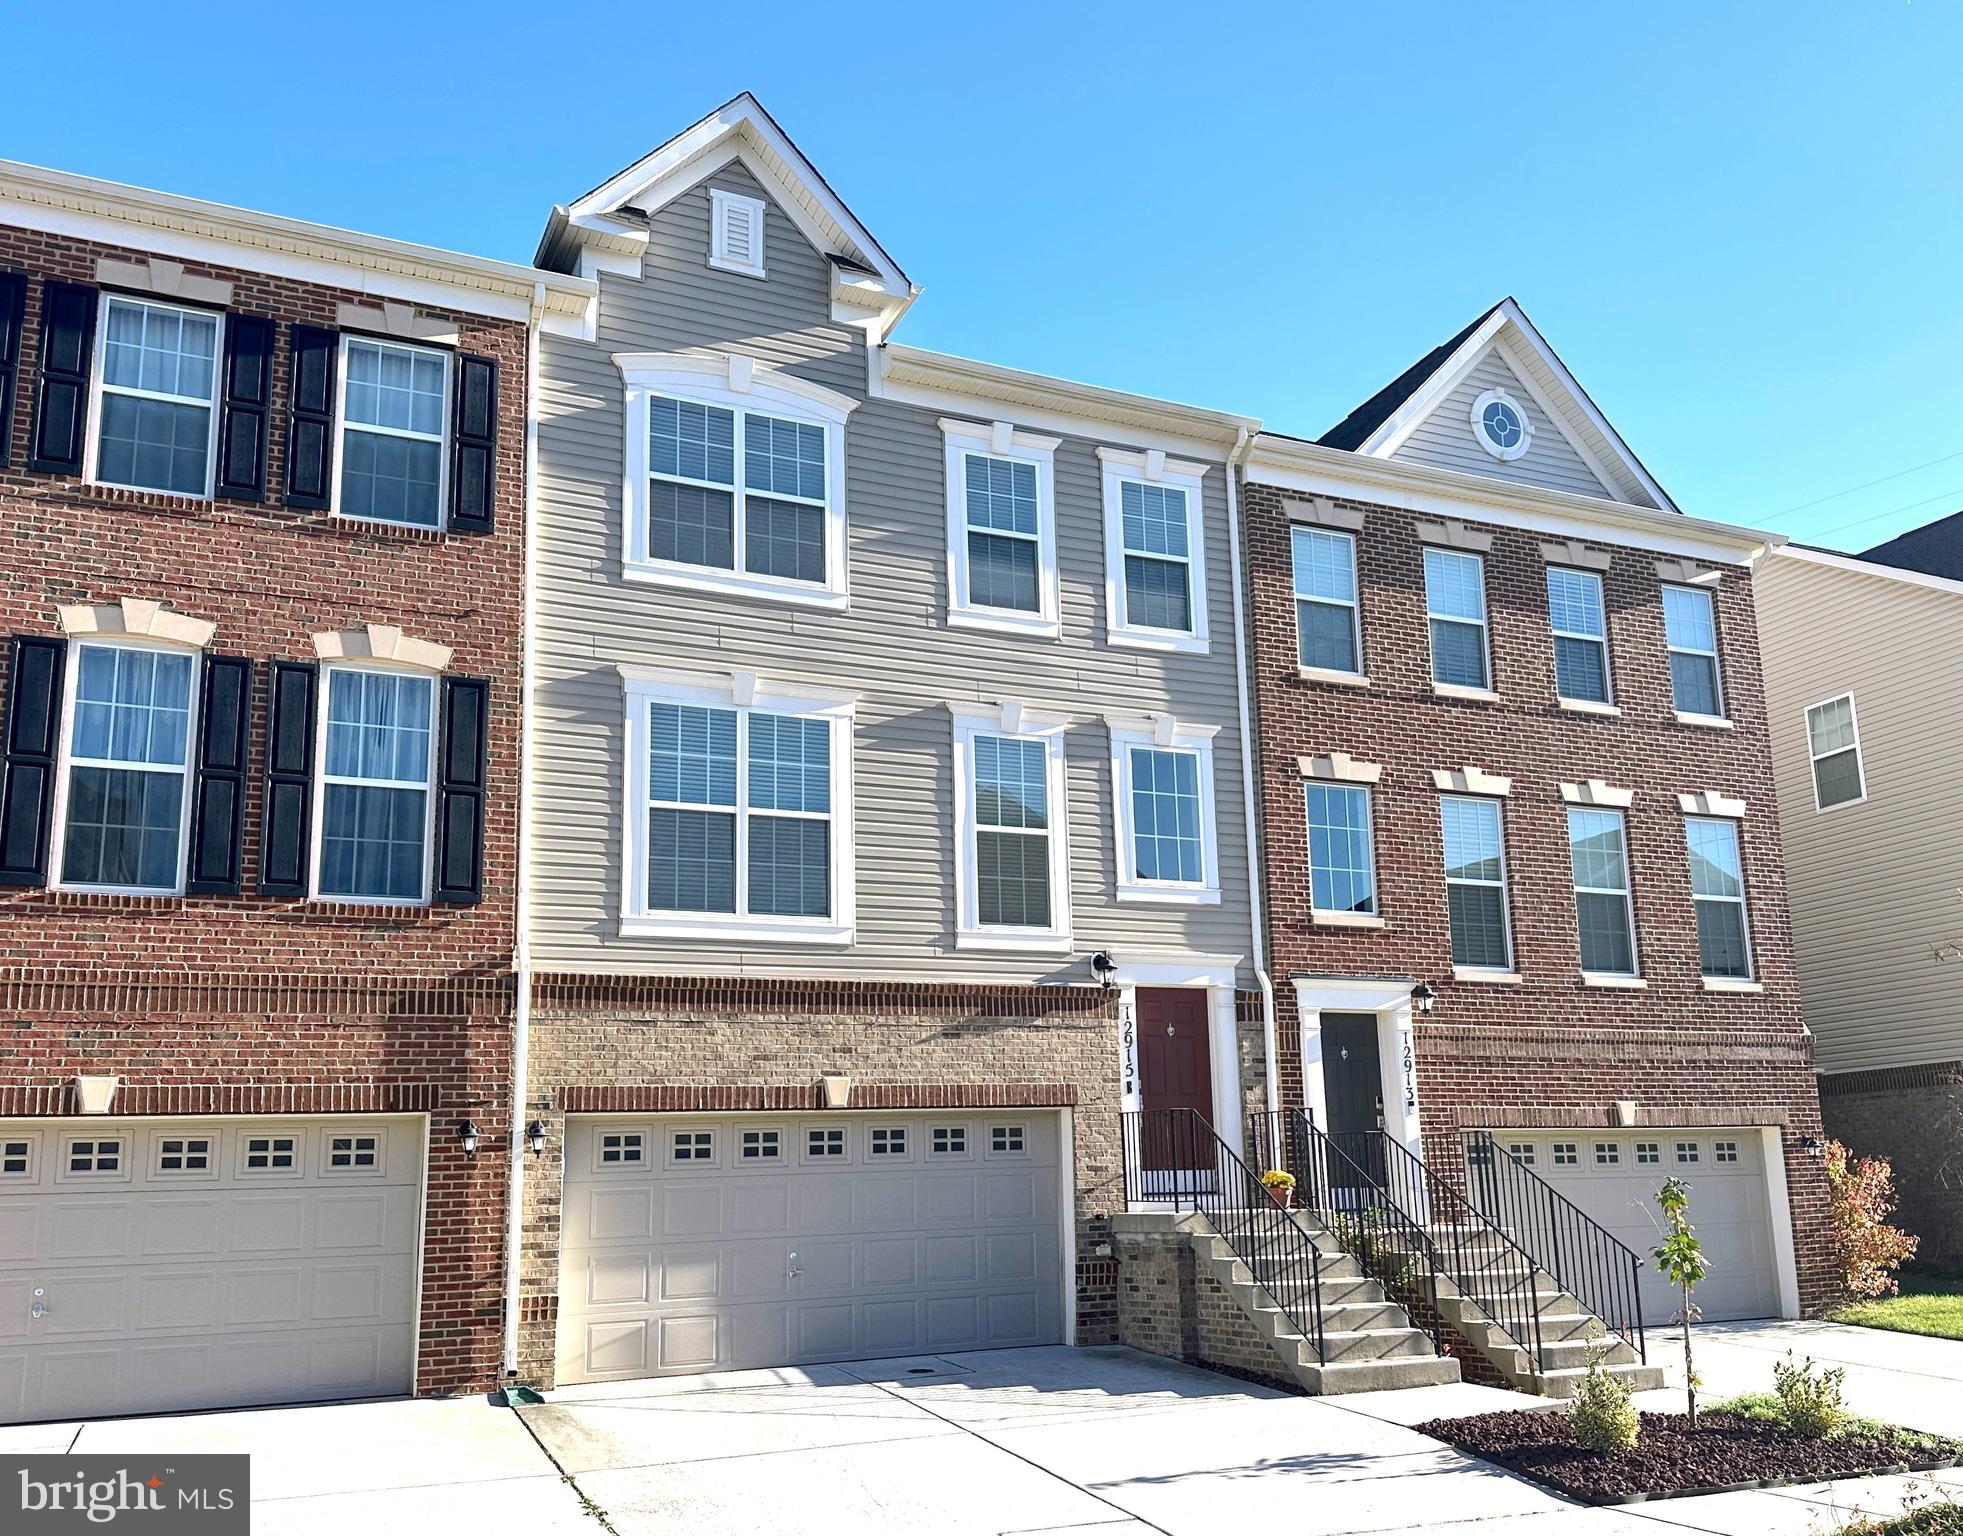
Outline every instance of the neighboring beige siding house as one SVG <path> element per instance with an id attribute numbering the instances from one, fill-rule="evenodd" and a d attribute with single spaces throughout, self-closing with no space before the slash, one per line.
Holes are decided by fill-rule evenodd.
<path id="1" fill-rule="evenodd" d="M 1859 1153 L 1892 1158 L 1902 1199 L 1900 1222 L 1923 1238 L 1923 1259 L 1953 1262 L 1963 1255 L 1963 939 L 1963 661 L 1963 565 L 1950 554 L 1951 518 L 1856 558 L 1786 545 L 1760 564 L 1758 608 L 1798 969 L 1806 1018 L 1815 1035 L 1825 1129 Z"/>

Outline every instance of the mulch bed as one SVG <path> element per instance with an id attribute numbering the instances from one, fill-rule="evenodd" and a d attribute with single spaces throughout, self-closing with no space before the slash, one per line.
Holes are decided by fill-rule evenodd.
<path id="1" fill-rule="evenodd" d="M 1889 1428 L 1881 1434 L 1854 1432 L 1819 1440 L 1800 1437 L 1779 1425 L 1722 1412 L 1702 1412 L 1693 1431 L 1682 1415 L 1640 1413 L 1642 1435 L 1633 1450 L 1604 1455 L 1576 1445 L 1564 1410 L 1514 1410 L 1424 1423 L 1417 1430 L 1588 1504 L 1616 1504 L 1686 1495 L 1778 1486 L 1875 1474 L 1923 1471 L 1957 1464 L 1963 1444 Z"/>

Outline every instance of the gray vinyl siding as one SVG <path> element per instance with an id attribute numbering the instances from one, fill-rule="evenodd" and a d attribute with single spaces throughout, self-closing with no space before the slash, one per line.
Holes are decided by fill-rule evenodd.
<path id="1" fill-rule="evenodd" d="M 1600 498 L 1610 493 L 1532 396 L 1516 372 L 1497 351 L 1489 350 L 1441 404 L 1437 405 L 1392 457 L 1446 469 Z M 1477 396 L 1492 388 L 1503 388 L 1522 407 L 1532 427 L 1531 445 L 1525 455 L 1510 462 L 1498 460 L 1484 450 L 1474 436 L 1469 413 Z"/>
<path id="2" fill-rule="evenodd" d="M 1761 560 L 1754 579 L 1801 998 L 1820 1068 L 1827 1073 L 1963 1059 L 1963 963 L 1936 964 L 1935 947 L 1963 939 L 1963 736 L 1963 596 L 1787 557 Z M 1808 706 L 1850 691 L 1854 696 L 1867 799 L 1817 812 L 1804 716 Z"/>
<path id="3" fill-rule="evenodd" d="M 731 165 L 655 216 L 645 280 L 603 274 L 598 343 L 547 335 L 541 352 L 534 956 L 539 968 L 624 973 L 800 975 L 889 979 L 1089 979 L 1083 958 L 1101 946 L 1145 960 L 1147 950 L 1247 955 L 1250 937 L 1224 465 L 1210 466 L 1203 496 L 1211 653 L 1199 657 L 1120 649 L 1104 644 L 1104 524 L 1098 445 L 1133 446 L 1120 434 L 1067 438 L 1054 454 L 1063 637 L 1045 640 L 948 627 L 943 412 L 865 398 L 867 365 L 858 333 L 829 320 L 829 269 L 767 196 L 765 281 L 707 267 L 710 185 L 765 196 L 753 177 Z M 857 943 L 823 947 L 620 937 L 624 712 L 618 662 L 683 671 L 754 669 L 771 681 L 855 690 Z M 693 348 L 742 351 L 861 400 L 845 431 L 850 610 L 840 613 L 629 582 L 621 577 L 623 398 L 613 353 Z M 1074 717 L 1066 738 L 1074 953 L 1064 958 L 955 951 L 953 728 L 946 701 L 1013 699 Z M 1171 711 L 1183 723 L 1216 725 L 1214 778 L 1223 901 L 1211 908 L 1119 904 L 1107 712 Z M 972 419 L 995 420 L 1004 410 L 978 401 Z"/>

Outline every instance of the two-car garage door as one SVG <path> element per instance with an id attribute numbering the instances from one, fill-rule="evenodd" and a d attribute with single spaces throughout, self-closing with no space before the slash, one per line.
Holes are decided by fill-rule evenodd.
<path id="1" fill-rule="evenodd" d="M 558 1364 L 560 1383 L 1061 1342 L 1060 1129 L 1054 1112 L 993 1111 L 665 1118 L 569 1117 L 566 1128 Z"/>
<path id="2" fill-rule="evenodd" d="M 0 1423 L 406 1393 L 412 1386 L 424 1129 L 421 1118 L 271 1120 L 258 1117 L 210 1122 L 91 1120 L 0 1122 Z"/>

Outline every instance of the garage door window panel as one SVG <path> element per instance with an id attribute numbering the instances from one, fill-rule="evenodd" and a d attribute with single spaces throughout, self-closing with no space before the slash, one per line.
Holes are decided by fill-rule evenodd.
<path id="1" fill-rule="evenodd" d="M 38 1137 L 0 1137 L 0 1182 L 31 1181 L 37 1178 Z"/>
<path id="2" fill-rule="evenodd" d="M 782 1133 L 775 1129 L 746 1129 L 740 1132 L 739 1156 L 743 1162 L 776 1162 L 782 1160 Z"/>
<path id="3" fill-rule="evenodd" d="M 828 1166 L 842 1165 L 849 1160 L 849 1142 L 847 1130 L 843 1127 L 806 1127 L 803 1139 L 804 1161 L 809 1164 Z"/>
<path id="4" fill-rule="evenodd" d="M 907 1160 L 909 1156 L 909 1137 L 907 1127 L 874 1127 L 869 1131 L 868 1156 L 874 1160 L 890 1162 Z"/>
<path id="5" fill-rule="evenodd" d="M 712 1168 L 718 1165 L 717 1152 L 714 1133 L 709 1130 L 684 1129 L 671 1132 L 670 1147 L 670 1162 L 684 1168 Z"/>
<path id="6" fill-rule="evenodd" d="M 1569 808 L 1568 826 L 1583 973 L 1609 976 L 1636 976 L 1637 969 L 1624 820 L 1618 811 Z"/>
<path id="7" fill-rule="evenodd" d="M 210 1178 L 216 1176 L 220 1164 L 216 1138 L 209 1136 L 193 1136 L 176 1133 L 157 1133 L 152 1138 L 153 1153 L 150 1165 L 158 1175 L 174 1180 Z"/>
<path id="8" fill-rule="evenodd" d="M 1660 1143 L 1639 1141 L 1636 1143 L 1635 1154 L 1637 1165 L 1650 1166 L 1661 1164 Z"/>
<path id="9" fill-rule="evenodd" d="M 82 1181 L 109 1180 L 126 1181 L 130 1175 L 128 1137 L 94 1135 L 85 1137 L 69 1137 L 63 1141 L 61 1173 L 63 1181 L 72 1179 Z"/>
<path id="10" fill-rule="evenodd" d="M 1738 828 L 1731 820 L 1691 818 L 1685 824 L 1701 971 L 1706 978 L 1748 980 L 1752 974 L 1748 925 Z"/>
<path id="11" fill-rule="evenodd" d="M 930 1138 L 930 1156 L 938 1158 L 967 1159 L 970 1155 L 968 1132 L 966 1126 L 933 1126 Z"/>
<path id="12" fill-rule="evenodd" d="M 597 1171 L 645 1167 L 646 1162 L 646 1134 L 639 1131 L 603 1131 L 594 1136 L 594 1166 Z"/>
<path id="13" fill-rule="evenodd" d="M 386 1175 L 386 1137 L 378 1131 L 337 1131 L 322 1135 L 322 1174 L 339 1178 Z"/>
<path id="14" fill-rule="evenodd" d="M 1018 1124 L 997 1124 L 990 1127 L 988 1155 L 995 1158 L 1012 1157 L 1026 1156 L 1026 1138 L 1024 1125 Z"/>

